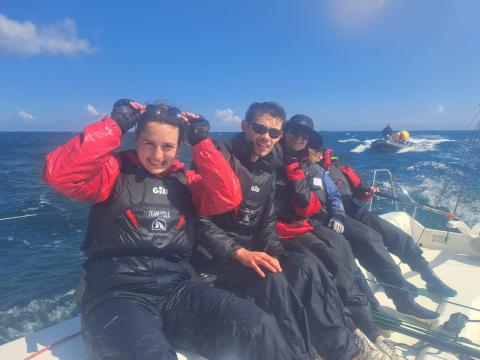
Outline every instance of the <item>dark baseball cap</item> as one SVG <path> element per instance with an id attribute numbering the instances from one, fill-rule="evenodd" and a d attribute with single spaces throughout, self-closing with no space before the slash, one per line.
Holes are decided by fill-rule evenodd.
<path id="1" fill-rule="evenodd" d="M 323 144 L 323 140 L 322 136 L 318 132 L 314 130 L 314 123 L 312 119 L 306 115 L 302 114 L 296 114 L 291 117 L 287 122 L 284 127 L 284 131 L 288 132 L 294 129 L 300 129 L 309 135 L 309 142 L 308 147 L 315 149 L 316 148 L 320 148 Z"/>

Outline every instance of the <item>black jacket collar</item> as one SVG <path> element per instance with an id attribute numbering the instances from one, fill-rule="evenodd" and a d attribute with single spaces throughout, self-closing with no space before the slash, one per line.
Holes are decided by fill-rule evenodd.
<path id="1" fill-rule="evenodd" d="M 280 146 L 276 144 L 270 153 L 254 162 L 251 161 L 251 157 L 253 149 L 253 144 L 245 138 L 244 133 L 239 133 L 231 141 L 233 153 L 247 169 L 253 172 L 256 171 L 261 171 L 272 172 L 281 166 L 283 161 L 282 151 Z"/>

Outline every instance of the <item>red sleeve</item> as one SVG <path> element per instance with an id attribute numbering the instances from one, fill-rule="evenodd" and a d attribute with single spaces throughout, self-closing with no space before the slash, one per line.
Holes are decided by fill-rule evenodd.
<path id="1" fill-rule="evenodd" d="M 319 212 L 322 207 L 322 203 L 314 192 L 310 191 L 310 188 L 304 172 L 297 161 L 285 167 L 285 173 L 289 184 L 290 198 L 292 206 L 297 214 L 303 217 L 309 217 Z"/>
<path id="2" fill-rule="evenodd" d="M 307 207 L 306 208 L 302 208 L 297 206 L 293 203 L 292 202 L 292 206 L 297 214 L 303 217 L 308 217 L 312 216 L 316 214 L 322 209 L 323 205 L 314 192 L 310 192 L 310 201 Z"/>
<path id="3" fill-rule="evenodd" d="M 361 182 L 361 180 L 357 173 L 351 168 L 345 165 L 339 165 L 340 169 L 342 172 L 346 177 L 349 182 L 349 183 L 353 190 L 360 186 Z"/>
<path id="4" fill-rule="evenodd" d="M 238 207 L 242 199 L 242 195 L 240 183 L 237 176 L 230 165 L 219 150 L 217 150 L 211 139 L 207 139 L 191 147 L 193 153 L 192 160 L 196 166 L 196 172 L 190 170 L 186 172 L 188 181 L 192 195 L 193 203 L 196 209 L 197 214 L 201 216 L 212 216 L 230 211 Z"/>
<path id="5" fill-rule="evenodd" d="M 47 155 L 43 172 L 43 178 L 46 183 L 56 190 L 72 198 L 80 200 L 88 200 L 96 203 L 104 201 L 110 196 L 120 171 L 120 158 L 113 152 L 120 147 L 122 133 L 120 128 L 113 119 L 106 117 L 100 121 L 87 126 L 82 133 L 76 136 L 68 142 Z"/>
<path id="6" fill-rule="evenodd" d="M 368 201 L 373 196 L 373 192 L 371 195 L 367 195 L 362 189 L 362 181 L 360 177 L 356 172 L 356 171 L 349 167 L 345 165 L 340 165 L 340 169 L 347 179 L 352 189 L 352 191 L 357 199 L 363 201 Z"/>

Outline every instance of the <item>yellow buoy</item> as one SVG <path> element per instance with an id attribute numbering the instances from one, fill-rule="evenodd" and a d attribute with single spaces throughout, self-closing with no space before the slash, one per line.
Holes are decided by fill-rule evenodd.
<path id="1" fill-rule="evenodd" d="M 396 132 L 393 136 L 394 141 L 401 143 L 405 143 L 410 137 L 409 131 L 403 130 L 402 131 Z"/>

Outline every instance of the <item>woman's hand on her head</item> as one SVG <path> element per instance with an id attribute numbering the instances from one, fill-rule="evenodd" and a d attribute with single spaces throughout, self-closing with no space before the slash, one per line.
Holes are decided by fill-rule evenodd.
<path id="1" fill-rule="evenodd" d="M 146 106 L 142 104 L 135 101 L 130 101 L 130 104 L 133 108 L 138 110 L 143 114 L 144 110 L 145 112 Z"/>
<path id="2" fill-rule="evenodd" d="M 111 118 L 119 125 L 122 130 L 123 135 L 131 128 L 137 124 L 141 117 L 145 109 L 145 106 L 139 103 L 129 99 L 122 99 L 115 102 L 111 114 Z"/>
<path id="3" fill-rule="evenodd" d="M 183 112 L 182 117 L 186 123 L 187 131 L 186 130 L 187 139 L 192 146 L 197 144 L 202 141 L 208 138 L 209 136 L 210 125 L 208 120 L 203 117 L 203 116 L 187 112 Z"/>
<path id="4" fill-rule="evenodd" d="M 181 115 L 184 121 L 188 121 L 187 122 L 192 119 L 197 119 L 201 116 L 200 115 L 188 112 L 182 112 Z"/>

